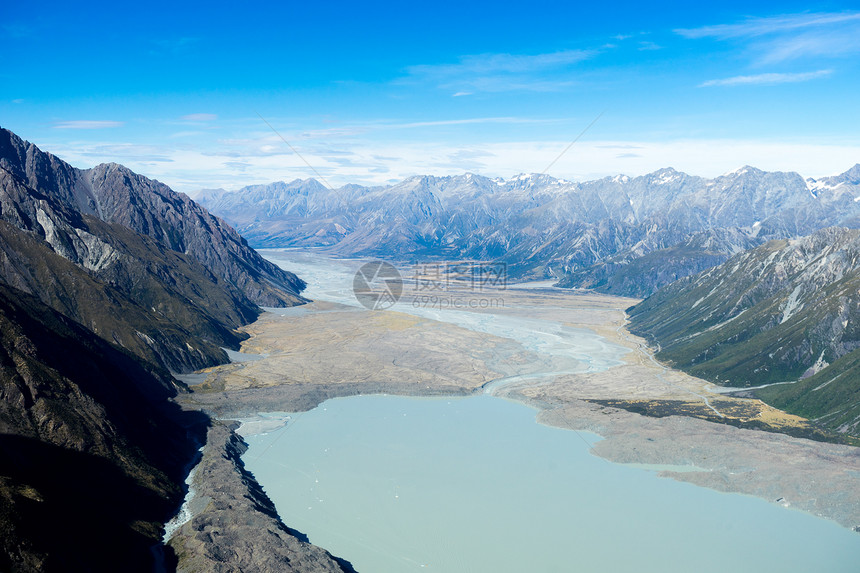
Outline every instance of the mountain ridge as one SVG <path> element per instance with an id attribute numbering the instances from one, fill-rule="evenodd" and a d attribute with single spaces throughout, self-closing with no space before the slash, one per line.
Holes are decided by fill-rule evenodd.
<path id="1" fill-rule="evenodd" d="M 314 179 L 249 186 L 236 191 L 209 191 L 198 198 L 202 204 L 238 228 L 255 247 L 314 247 L 335 255 L 384 257 L 411 262 L 424 258 L 470 258 L 505 262 L 513 278 L 560 278 L 559 285 L 632 296 L 643 296 L 672 281 L 723 261 L 731 255 L 771 239 L 802 236 L 823 227 L 835 225 L 860 226 L 860 183 L 852 184 L 855 167 L 836 177 L 806 180 L 795 172 L 767 172 L 748 166 L 710 180 L 666 168 L 639 177 L 613 176 L 583 183 L 559 180 L 543 174 L 519 175 L 509 179 L 491 179 L 475 174 L 442 177 L 414 176 L 392 185 L 366 187 L 350 185 L 330 190 Z M 625 266 L 647 254 L 665 270 L 643 283 L 633 284 L 622 276 L 632 274 Z"/>
<path id="2" fill-rule="evenodd" d="M 301 303 L 298 293 L 305 284 L 294 275 L 261 258 L 238 233 L 183 194 L 176 193 L 160 182 L 146 178 L 117 163 L 106 163 L 87 170 L 79 170 L 5 129 L 0 128 L 0 167 L 23 182 L 84 215 L 90 215 L 109 223 L 119 223 L 141 234 L 149 236 L 174 251 L 189 254 L 211 269 L 245 290 L 253 302 L 268 306 Z"/>
<path id="3" fill-rule="evenodd" d="M 87 325 L 91 330 L 147 359 L 175 372 L 187 372 L 227 361 L 222 347 L 236 349 L 244 336 L 234 330 L 254 320 L 260 312 L 258 303 L 284 307 L 305 301 L 298 294 L 305 283 L 260 257 L 233 229 L 188 198 L 116 164 L 107 164 L 85 171 L 78 170 L 6 130 L 0 130 L 0 220 L 8 224 L 0 229 L 4 241 L 0 279 L 40 298 L 43 302 Z"/>
<path id="4" fill-rule="evenodd" d="M 185 492 L 184 480 L 211 423 L 203 412 L 182 409 L 170 400 L 189 389 L 171 375 L 229 361 L 223 348 L 237 349 L 246 336 L 236 329 L 258 318 L 261 304 L 292 305 L 305 301 L 298 294 L 305 283 L 261 258 L 233 229 L 184 196 L 114 163 L 80 171 L 4 129 L 0 129 L 0 571 L 154 571 L 176 566 L 174 548 L 163 543 L 164 523 L 176 512 Z M 318 549 L 287 540 L 293 557 L 309 554 L 326 570 L 341 570 L 334 558 Z M 230 492 L 219 491 L 226 506 L 235 501 L 228 496 L 256 492 L 252 475 L 236 475 Z M 252 516 L 265 496 L 259 491 L 254 503 L 246 505 L 243 518 Z"/>

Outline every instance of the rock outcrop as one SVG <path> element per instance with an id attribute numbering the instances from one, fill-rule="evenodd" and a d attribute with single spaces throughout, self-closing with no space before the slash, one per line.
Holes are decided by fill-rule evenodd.
<path id="1" fill-rule="evenodd" d="M 175 192 L 165 185 L 137 174 L 118 164 L 103 164 L 87 170 L 79 170 L 4 129 L 0 129 L 0 168 L 13 178 L 78 213 L 96 218 L 108 223 L 116 223 L 153 239 L 164 247 L 186 255 L 200 262 L 214 275 L 236 287 L 252 302 L 266 306 L 288 306 L 302 301 L 299 295 L 305 284 L 292 273 L 283 270 L 260 257 L 235 230 L 184 195 Z"/>

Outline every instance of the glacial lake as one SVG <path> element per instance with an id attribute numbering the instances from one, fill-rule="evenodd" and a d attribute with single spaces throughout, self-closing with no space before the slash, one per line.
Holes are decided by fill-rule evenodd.
<path id="1" fill-rule="evenodd" d="M 721 493 L 657 476 L 655 472 L 611 463 L 589 453 L 590 443 L 599 437 L 536 424 L 536 411 L 522 404 L 486 395 L 459 399 L 361 396 L 329 400 L 310 412 L 291 415 L 285 427 L 245 438 L 251 447 L 242 458 L 267 491 L 286 523 L 309 536 L 310 541 L 351 562 L 359 572 L 443 571 L 500 573 L 533 571 L 634 572 L 856 572 L 860 563 L 860 535 L 831 522 L 749 496 Z"/>
<path id="2" fill-rule="evenodd" d="M 465 398 L 411 398 L 380 395 L 330 399 L 308 413 L 259 415 L 263 424 L 246 425 L 243 432 L 250 447 L 242 459 L 271 497 L 285 523 L 308 536 L 310 541 L 351 562 L 359 572 L 397 573 L 402 571 L 485 572 L 564 571 L 605 572 L 860 571 L 860 535 L 834 523 L 751 496 L 722 493 L 657 476 L 656 471 L 611 463 L 588 452 L 599 436 L 537 424 L 536 409 L 488 394 Z M 563 332 L 552 322 L 460 312 L 395 308 L 518 340 L 529 349 L 559 356 L 561 369 L 599 370 L 615 365 L 624 350 L 587 331 Z M 350 289 L 352 274 L 345 267 L 265 252 L 267 256 L 309 280 L 308 297 L 356 305 Z"/>

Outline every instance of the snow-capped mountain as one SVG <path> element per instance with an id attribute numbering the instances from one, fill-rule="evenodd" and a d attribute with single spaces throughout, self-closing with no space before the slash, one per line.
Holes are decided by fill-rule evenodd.
<path id="1" fill-rule="evenodd" d="M 860 164 L 840 175 L 813 181 L 792 172 L 767 172 L 748 166 L 710 180 L 667 168 L 639 177 L 615 176 L 587 182 L 570 182 L 543 175 L 520 175 L 507 180 L 491 179 L 473 174 L 446 177 L 416 176 L 391 186 L 365 187 L 354 184 L 331 190 L 313 179 L 251 186 L 235 191 L 206 191 L 197 196 L 199 202 L 234 225 L 255 247 L 323 247 L 335 254 L 409 260 L 434 257 L 490 259 L 506 262 L 512 276 L 559 277 L 565 286 L 584 286 L 621 294 L 646 295 L 663 284 L 722 262 L 731 255 L 771 239 L 797 237 L 830 225 L 860 226 Z M 612 280 L 644 255 L 650 255 L 650 268 L 660 269 L 641 281 Z"/>

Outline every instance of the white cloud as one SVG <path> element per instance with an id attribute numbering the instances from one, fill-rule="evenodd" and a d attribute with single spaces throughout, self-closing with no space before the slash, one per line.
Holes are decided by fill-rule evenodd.
<path id="1" fill-rule="evenodd" d="M 195 113 L 182 116 L 181 119 L 186 121 L 201 122 L 212 121 L 217 120 L 218 115 L 209 113 Z"/>
<path id="2" fill-rule="evenodd" d="M 732 86 L 755 85 L 775 85 L 779 84 L 803 82 L 830 76 L 833 70 L 817 70 L 819 71 L 800 73 L 768 73 L 753 75 L 744 75 L 721 79 L 716 79 L 703 82 L 699 87 Z"/>
<path id="3" fill-rule="evenodd" d="M 752 53 L 756 64 L 765 65 L 812 57 L 830 59 L 860 53 L 860 11 L 793 14 L 761 18 L 751 18 L 739 23 L 718 25 L 689 29 L 678 29 L 674 32 L 690 39 L 711 38 L 722 41 L 737 41 L 745 44 Z"/>
<path id="4" fill-rule="evenodd" d="M 53 127 L 57 129 L 101 129 L 122 127 L 125 122 L 115 121 L 91 120 L 73 120 L 56 123 Z"/>

